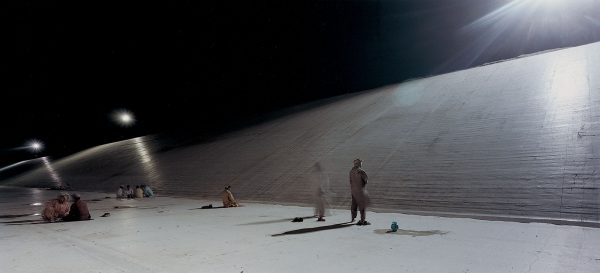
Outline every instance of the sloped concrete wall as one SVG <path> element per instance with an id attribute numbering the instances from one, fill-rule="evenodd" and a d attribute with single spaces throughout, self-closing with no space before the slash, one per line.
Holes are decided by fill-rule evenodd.
<path id="1" fill-rule="evenodd" d="M 325 186 L 333 206 L 349 206 L 348 174 L 353 158 L 364 159 L 364 168 L 370 177 L 369 186 L 373 208 L 532 216 L 598 221 L 600 208 L 600 42 L 589 45 L 535 55 L 429 78 L 421 79 L 345 97 L 196 145 L 180 145 L 163 137 L 149 136 L 100 146 L 74 155 L 45 167 L 9 182 L 14 185 L 69 184 L 77 189 L 115 191 L 119 184 L 151 184 L 159 193 L 195 197 L 217 197 L 224 185 L 231 185 L 238 199 L 287 203 L 311 203 L 316 189 L 323 180 L 316 177 L 313 167 L 319 161 L 329 182 Z"/>

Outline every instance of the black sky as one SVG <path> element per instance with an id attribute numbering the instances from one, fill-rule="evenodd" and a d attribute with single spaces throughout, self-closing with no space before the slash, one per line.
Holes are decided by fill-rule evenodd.
<path id="1" fill-rule="evenodd" d="M 10 150 L 33 138 L 43 140 L 48 148 L 43 154 L 59 157 L 87 147 L 144 134 L 176 130 L 193 134 L 203 134 L 236 126 L 252 117 L 285 107 L 317 99 L 364 90 L 413 78 L 443 73 L 543 50 L 600 41 L 599 6 L 596 0 L 580 0 L 585 5 L 573 8 L 578 31 L 568 31 L 558 26 L 537 31 L 531 36 L 535 19 L 526 17 L 506 27 L 496 36 L 489 38 L 503 21 L 473 26 L 473 22 L 511 2 L 507 0 L 448 0 L 344 1 L 170 1 L 159 2 L 97 1 L 35 1 L 12 1 L 8 3 L 9 34 L 6 40 L 9 45 L 7 69 L 8 79 L 2 89 L 2 129 L 0 166 L 31 157 L 29 152 Z M 127 108 L 135 114 L 138 122 L 131 128 L 120 128 L 109 118 L 113 110 Z M 481 53 L 482 45 L 491 39 L 491 43 Z"/>

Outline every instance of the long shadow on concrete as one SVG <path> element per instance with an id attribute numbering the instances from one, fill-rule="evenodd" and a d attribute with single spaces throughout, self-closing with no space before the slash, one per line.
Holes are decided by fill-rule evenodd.
<path id="1" fill-rule="evenodd" d="M 424 231 L 408 230 L 399 229 L 395 232 L 388 229 L 378 229 L 374 231 L 374 232 L 378 234 L 387 234 L 402 235 L 406 235 L 414 237 L 421 236 L 443 235 L 447 234 L 448 232 L 447 231 L 433 230 Z"/>
<path id="2" fill-rule="evenodd" d="M 333 224 L 333 225 L 308 228 L 293 230 L 285 232 L 278 234 L 273 234 L 272 237 L 274 237 L 286 235 L 292 235 L 308 233 L 320 231 L 327 230 L 342 228 L 349 227 L 355 225 L 355 224 L 351 222 L 347 222 L 345 223 Z"/>
<path id="3" fill-rule="evenodd" d="M 239 226 L 248 225 L 255 225 L 266 224 L 279 223 L 286 222 L 290 222 L 294 220 L 294 218 L 286 218 L 288 219 L 283 219 L 264 221 L 254 222 L 242 224 L 239 224 Z M 317 218 L 314 216 L 304 216 L 306 217 L 301 217 L 299 218 L 306 219 Z"/>
<path id="4" fill-rule="evenodd" d="M 7 218 L 16 218 L 30 216 L 34 216 L 34 215 L 30 213 L 28 214 L 14 214 L 0 215 L 0 219 Z"/>
<path id="5" fill-rule="evenodd" d="M 20 225 L 39 224 L 46 224 L 51 223 L 40 219 L 36 219 L 34 220 L 26 220 L 8 221 L 0 222 L 1 223 L 9 225 Z"/>

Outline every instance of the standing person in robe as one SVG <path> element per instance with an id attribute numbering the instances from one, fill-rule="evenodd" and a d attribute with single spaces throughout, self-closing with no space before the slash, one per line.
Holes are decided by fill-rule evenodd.
<path id="1" fill-rule="evenodd" d="M 357 158 L 353 161 L 354 167 L 350 170 L 349 175 L 349 179 L 351 190 L 352 199 L 351 212 L 352 222 L 354 221 L 357 215 L 357 209 L 360 210 L 360 214 L 361 218 L 356 225 L 371 225 L 366 219 L 366 207 L 370 202 L 368 194 L 366 190 L 366 186 L 368 181 L 368 177 L 366 173 L 362 168 L 362 160 Z"/>

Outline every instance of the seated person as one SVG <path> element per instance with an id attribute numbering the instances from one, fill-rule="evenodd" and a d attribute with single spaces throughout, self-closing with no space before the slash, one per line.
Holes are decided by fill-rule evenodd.
<path id="1" fill-rule="evenodd" d="M 69 213 L 69 204 L 67 201 L 67 196 L 63 195 L 59 195 L 56 199 L 53 199 L 47 202 L 46 203 L 44 209 L 42 213 L 42 217 L 45 221 L 52 222 L 56 221 L 68 215 Z"/>
<path id="2" fill-rule="evenodd" d="M 227 186 L 222 193 L 223 206 L 226 208 L 229 207 L 238 207 L 239 205 L 236 201 L 231 191 L 230 192 L 231 186 Z"/>
<path id="3" fill-rule="evenodd" d="M 87 205 L 84 201 L 80 199 L 80 195 L 76 193 L 72 195 L 74 201 L 70 208 L 70 212 L 67 216 L 63 218 L 63 221 L 74 221 L 87 220 L 91 219 L 91 216 L 88 209 Z"/>
<path id="4" fill-rule="evenodd" d="M 153 197 L 154 195 L 154 194 L 151 188 L 147 185 L 142 185 L 143 190 L 144 192 L 144 196 L 147 197 Z"/>
<path id="5" fill-rule="evenodd" d="M 130 185 L 127 185 L 127 188 L 125 194 L 126 192 L 126 197 L 129 198 L 134 198 L 134 192 L 132 188 L 131 189 Z"/>
<path id="6" fill-rule="evenodd" d="M 144 194 L 142 188 L 138 185 L 137 184 L 135 191 L 135 198 L 143 198 L 144 196 Z"/>
<path id="7" fill-rule="evenodd" d="M 121 199 L 126 198 L 124 188 L 122 185 L 120 185 L 116 195 L 116 198 Z"/>

